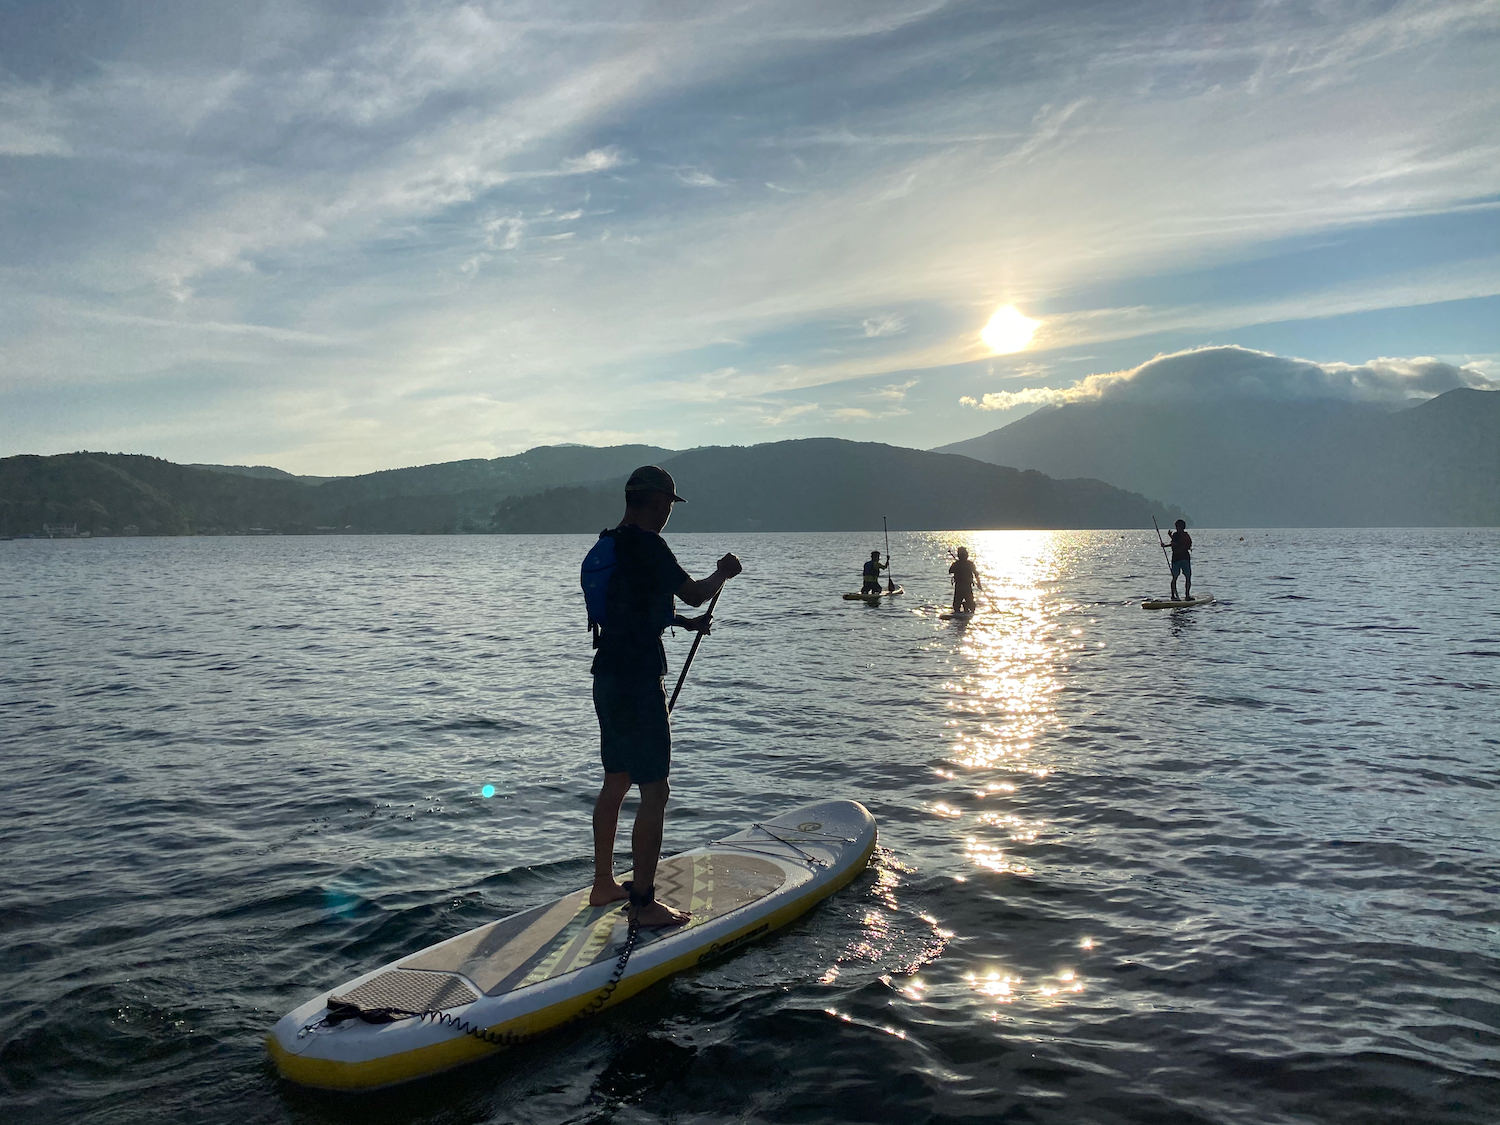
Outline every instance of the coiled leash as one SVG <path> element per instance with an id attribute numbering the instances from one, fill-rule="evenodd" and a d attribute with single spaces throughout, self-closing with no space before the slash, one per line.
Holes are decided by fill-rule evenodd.
<path id="1" fill-rule="evenodd" d="M 304 1032 L 320 1026 L 335 1026 L 355 1017 L 367 1023 L 382 1024 L 405 1018 L 413 1018 L 451 1028 L 486 1043 L 498 1046 L 515 1046 L 558 1029 L 554 1027 L 535 1032 L 519 1033 L 492 1030 L 440 1009 L 411 1010 L 391 1006 L 365 1007 L 354 1001 L 330 996 L 327 1005 L 327 1014 L 320 1020 L 305 1027 Z M 586 1005 L 558 1027 L 562 1027 L 591 1018 L 604 1008 L 621 981 L 640 935 L 639 910 L 654 901 L 654 885 L 638 892 L 628 879 L 622 884 L 627 891 L 628 931 L 616 964 L 608 980 Z"/>

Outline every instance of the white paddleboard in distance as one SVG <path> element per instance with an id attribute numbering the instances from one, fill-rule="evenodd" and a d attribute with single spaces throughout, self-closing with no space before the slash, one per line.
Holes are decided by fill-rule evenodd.
<path id="1" fill-rule="evenodd" d="M 1148 600 L 1141 603 L 1143 609 L 1153 609 L 1184 608 L 1213 603 L 1215 600 L 1213 595 L 1202 595 L 1194 597 L 1174 600 L 1170 599 L 1158 600 Z"/>
<path id="2" fill-rule="evenodd" d="M 657 899 L 693 912 L 689 922 L 676 928 L 643 929 L 616 988 L 607 989 L 629 931 L 620 903 L 590 908 L 586 889 L 471 930 L 366 973 L 313 998 L 284 1016 L 268 1035 L 268 1050 L 282 1076 L 303 1086 L 343 1090 L 375 1089 L 433 1074 L 494 1054 L 507 1042 L 517 1042 L 626 999 L 664 977 L 720 955 L 788 923 L 854 879 L 866 866 L 876 843 L 875 819 L 858 801 L 836 800 L 805 805 L 699 848 L 660 861 L 657 874 Z M 491 1037 L 487 1042 L 457 1026 L 460 1022 Z M 368 1022 L 357 1010 L 388 1022 Z"/>
<path id="3" fill-rule="evenodd" d="M 864 601 L 870 604 L 878 604 L 882 598 L 904 594 L 904 587 L 897 586 L 893 589 L 882 590 L 878 593 L 845 593 L 842 598 L 847 601 Z"/>

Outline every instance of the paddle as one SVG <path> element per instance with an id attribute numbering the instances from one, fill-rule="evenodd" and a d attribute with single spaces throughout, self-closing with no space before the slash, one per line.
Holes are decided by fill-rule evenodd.
<path id="1" fill-rule="evenodd" d="M 682 669 L 668 705 L 668 711 L 671 712 L 678 698 L 690 666 L 705 634 L 701 632 L 697 632 L 694 640 Z M 709 604 L 706 614 L 710 619 L 722 592 L 722 585 L 719 590 L 715 592 Z"/>
<path id="2" fill-rule="evenodd" d="M 894 593 L 896 588 L 890 572 L 890 554 L 887 518 L 883 515 L 882 520 L 885 534 L 886 556 L 887 572 L 888 570 L 887 589 L 887 593 Z"/>
<path id="3" fill-rule="evenodd" d="M 1158 523 L 1153 514 L 1153 525 L 1156 530 L 1159 544 L 1164 553 L 1164 557 L 1168 564 L 1170 575 L 1171 567 L 1171 559 L 1167 545 L 1161 538 L 1161 532 Z M 1175 582 L 1175 576 L 1173 580 Z"/>

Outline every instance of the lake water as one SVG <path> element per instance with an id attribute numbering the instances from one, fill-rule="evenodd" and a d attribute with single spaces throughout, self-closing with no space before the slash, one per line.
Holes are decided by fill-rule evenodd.
<path id="1" fill-rule="evenodd" d="M 587 883 L 590 809 L 599 778 L 578 567 L 588 537 L 141 539 L 0 542 L 0 1099 L 8 1122 L 962 1122 L 1493 1122 L 1500 1117 L 1500 530 L 1195 531 L 1196 588 L 1216 605 L 1148 613 L 1137 602 L 1166 592 L 1166 566 L 1151 532 L 893 533 L 894 575 L 907 592 L 876 607 L 841 601 L 880 535 L 671 535 L 666 537 L 694 575 L 733 548 L 747 572 L 728 586 L 678 704 L 667 852 L 682 850 L 809 799 L 855 797 L 876 815 L 881 843 L 869 873 L 784 931 L 577 1026 L 438 1079 L 363 1098 L 314 1094 L 282 1085 L 266 1059 L 263 1035 L 284 1011 L 367 968 Z M 980 613 L 969 623 L 942 622 L 948 547 L 973 550 L 984 581 Z M 691 637 L 667 638 L 674 676 Z"/>

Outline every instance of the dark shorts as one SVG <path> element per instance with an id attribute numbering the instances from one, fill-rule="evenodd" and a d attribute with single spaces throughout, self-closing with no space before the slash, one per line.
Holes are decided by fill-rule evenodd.
<path id="1" fill-rule="evenodd" d="M 1174 579 L 1180 575 L 1184 575 L 1190 579 L 1192 572 L 1190 559 L 1171 560 L 1171 574 Z"/>
<path id="2" fill-rule="evenodd" d="M 605 673 L 593 676 L 593 696 L 601 734 L 600 752 L 603 768 L 610 773 L 628 773 L 635 784 L 646 784 L 664 779 L 669 775 L 671 740 L 664 681 L 659 678 L 634 676 L 622 677 Z"/>

